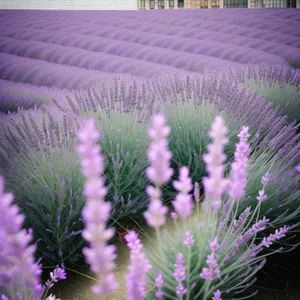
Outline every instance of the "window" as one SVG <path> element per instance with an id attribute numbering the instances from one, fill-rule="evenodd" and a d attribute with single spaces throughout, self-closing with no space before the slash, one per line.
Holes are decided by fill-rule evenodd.
<path id="1" fill-rule="evenodd" d="M 150 9 L 155 9 L 155 0 L 150 0 Z"/>
<path id="2" fill-rule="evenodd" d="M 178 0 L 178 8 L 183 8 L 184 6 L 184 0 Z"/>
<path id="3" fill-rule="evenodd" d="M 158 9 L 164 9 L 165 7 L 165 5 L 164 0 L 158 0 Z"/>
<path id="4" fill-rule="evenodd" d="M 224 8 L 247 8 L 248 6 L 248 1 L 246 0 L 224 0 Z"/>
<path id="5" fill-rule="evenodd" d="M 169 0 L 169 8 L 174 8 L 174 0 Z"/>

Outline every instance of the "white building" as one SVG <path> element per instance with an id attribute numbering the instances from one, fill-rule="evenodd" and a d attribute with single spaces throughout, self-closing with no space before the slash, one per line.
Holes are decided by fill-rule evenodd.
<path id="1" fill-rule="evenodd" d="M 149 9 L 190 8 L 234 8 L 243 7 L 254 8 L 263 7 L 267 8 L 278 7 L 284 8 L 285 7 L 300 7 L 300 0 L 0 0 L 0 9 L 39 9 L 46 10 L 50 9 L 55 10 L 126 10 Z"/>
<path id="2" fill-rule="evenodd" d="M 25 9 L 56 10 L 138 10 L 138 0 L 0 0 L 0 9 Z"/>

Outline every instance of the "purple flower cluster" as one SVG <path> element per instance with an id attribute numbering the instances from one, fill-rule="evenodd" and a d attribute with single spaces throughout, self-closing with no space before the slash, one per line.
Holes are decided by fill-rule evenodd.
<path id="1" fill-rule="evenodd" d="M 222 300 L 221 295 L 221 294 L 220 290 L 217 290 L 214 294 L 213 298 L 211 299 L 214 300 Z"/>
<path id="2" fill-rule="evenodd" d="M 129 272 L 126 277 L 128 293 L 128 300 L 143 300 L 146 293 L 145 288 L 147 281 L 146 274 L 152 267 L 149 262 L 145 257 L 144 253 L 141 250 L 143 246 L 140 241 L 137 234 L 134 230 L 130 230 L 125 237 L 127 244 L 130 249 L 130 259 Z M 161 282 L 162 278 L 159 283 L 160 288 L 162 286 Z"/>
<path id="3" fill-rule="evenodd" d="M 208 255 L 207 258 L 206 262 L 208 266 L 208 268 L 203 268 L 201 273 L 200 276 L 202 279 L 209 280 L 213 280 L 220 277 L 221 271 L 220 271 L 218 263 L 216 259 L 216 251 L 219 247 L 218 240 L 216 236 L 210 243 L 211 254 Z"/>
<path id="4" fill-rule="evenodd" d="M 163 273 L 159 271 L 158 270 L 157 276 L 155 280 L 155 285 L 158 289 L 158 290 L 155 295 L 156 295 L 156 298 L 160 300 L 163 299 L 164 292 L 163 294 L 162 289 L 164 282 L 163 277 Z"/>
<path id="5" fill-rule="evenodd" d="M 148 195 L 150 196 L 150 204 L 148 210 L 143 214 L 149 226 L 157 228 L 161 226 L 165 223 L 165 216 L 168 209 L 162 205 L 160 186 L 165 183 L 168 182 L 173 174 L 173 171 L 170 167 L 170 160 L 173 154 L 167 149 L 168 143 L 166 138 L 170 133 L 171 129 L 169 127 L 165 126 L 166 120 L 164 116 L 158 114 L 153 116 L 151 126 L 148 131 L 149 137 L 153 140 L 147 152 L 148 158 L 152 165 L 146 169 L 146 173 L 149 179 L 154 183 L 156 187 L 148 186 L 146 190 Z"/>
<path id="6" fill-rule="evenodd" d="M 245 194 L 247 179 L 246 169 L 248 165 L 249 146 L 247 143 L 248 137 L 249 139 L 248 127 L 244 127 L 241 131 L 238 136 L 240 138 L 240 142 L 236 146 L 236 150 L 234 154 L 235 160 L 231 166 L 231 179 L 229 185 L 229 189 L 228 194 L 234 199 L 241 199 Z"/>
<path id="7" fill-rule="evenodd" d="M 281 227 L 279 230 L 277 229 L 274 234 L 271 234 L 267 237 L 263 238 L 263 240 L 257 245 L 253 246 L 248 255 L 249 257 L 254 256 L 256 256 L 259 252 L 263 250 L 264 247 L 269 248 L 274 242 L 283 238 L 290 229 L 290 227 L 285 225 L 286 226 Z"/>
<path id="8" fill-rule="evenodd" d="M 185 287 L 183 286 L 183 282 L 186 278 L 185 271 L 184 260 L 184 256 L 182 253 L 178 253 L 177 258 L 176 264 L 174 264 L 175 268 L 175 272 L 173 273 L 173 277 L 175 278 L 178 283 L 177 287 L 176 288 L 176 293 L 179 297 L 183 296 L 186 292 L 187 291 Z"/>
<path id="9" fill-rule="evenodd" d="M 94 292 L 101 295 L 107 295 L 117 288 L 114 276 L 112 272 L 115 267 L 114 261 L 116 257 L 115 252 L 117 248 L 113 245 L 107 245 L 108 240 L 112 238 L 114 234 L 113 228 L 106 229 L 106 223 L 109 218 L 111 207 L 111 203 L 105 202 L 104 198 L 107 193 L 107 190 L 104 185 L 104 178 L 100 176 L 104 173 L 104 159 L 101 153 L 101 146 L 95 145 L 99 138 L 99 134 L 96 128 L 93 120 L 88 120 L 77 134 L 80 143 L 76 148 L 81 157 L 81 166 L 83 174 L 87 177 L 83 192 L 86 197 L 87 202 L 82 212 L 84 222 L 86 227 L 82 234 L 85 239 L 90 243 L 90 247 L 83 248 L 83 252 L 88 262 L 91 266 L 92 271 L 96 273 L 99 279 L 98 283 L 93 288 Z"/>
<path id="10" fill-rule="evenodd" d="M 188 193 L 192 191 L 193 187 L 191 178 L 189 176 L 189 169 L 186 167 L 182 167 L 179 171 L 179 181 L 173 181 L 173 185 L 176 190 L 180 192 L 179 193 L 175 198 L 175 199 L 172 203 L 174 208 L 176 212 L 181 218 L 185 218 L 189 217 L 192 211 L 193 206 L 192 197 L 193 196 Z"/>
<path id="11" fill-rule="evenodd" d="M 13 204 L 14 197 L 12 193 L 5 193 L 4 188 L 4 181 L 3 177 L 0 177 L 0 212 L 1 216 L 0 221 L 0 248 L 0 288 L 8 287 L 12 282 L 14 278 L 18 277 L 23 287 L 23 291 L 33 300 L 39 300 L 43 290 L 40 282 L 41 267 L 38 262 L 34 262 L 35 245 L 29 245 L 32 239 L 32 234 L 26 230 L 21 228 L 25 217 L 19 213 L 19 208 Z"/>
<path id="12" fill-rule="evenodd" d="M 253 236 L 259 232 L 264 230 L 266 226 L 269 221 L 270 220 L 265 217 L 262 217 L 264 218 L 260 220 L 256 223 L 248 230 L 242 235 L 238 238 L 234 247 L 234 252 L 241 246 L 247 243 Z"/>
<path id="13" fill-rule="evenodd" d="M 206 169 L 209 177 L 203 177 L 203 183 L 205 190 L 205 201 L 209 201 L 211 206 L 214 210 L 218 210 L 221 205 L 221 197 L 226 189 L 228 184 L 228 180 L 224 178 L 224 166 L 221 164 L 225 161 L 226 157 L 224 153 L 224 147 L 228 142 L 226 135 L 228 130 L 225 126 L 223 119 L 219 116 L 217 116 L 214 121 L 211 128 L 209 135 L 212 139 L 212 143 L 208 145 L 208 153 L 203 155 L 203 159 L 206 164 Z"/>

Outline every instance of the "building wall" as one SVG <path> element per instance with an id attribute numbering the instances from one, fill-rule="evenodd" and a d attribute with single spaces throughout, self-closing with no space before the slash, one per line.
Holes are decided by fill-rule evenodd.
<path id="1" fill-rule="evenodd" d="M 71 10 L 131 10 L 137 10 L 138 6 L 138 0 L 0 0 L 0 9 L 36 9 Z"/>

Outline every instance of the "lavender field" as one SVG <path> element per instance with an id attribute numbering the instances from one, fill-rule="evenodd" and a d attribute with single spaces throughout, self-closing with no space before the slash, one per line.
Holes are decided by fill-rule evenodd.
<path id="1" fill-rule="evenodd" d="M 0 11 L 0 214 L 0 296 L 5 300 L 103 299 L 177 299 L 181 300 L 264 299 L 280 299 L 274 294 L 269 298 L 256 288 L 255 280 L 268 261 L 295 249 L 299 244 L 300 211 L 300 14 L 298 9 L 178 9 L 149 11 Z M 299 289 L 290 298 L 285 294 L 283 299 L 300 299 Z"/>

